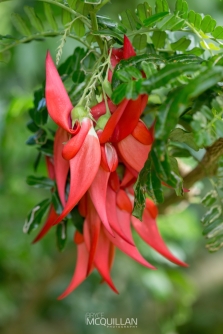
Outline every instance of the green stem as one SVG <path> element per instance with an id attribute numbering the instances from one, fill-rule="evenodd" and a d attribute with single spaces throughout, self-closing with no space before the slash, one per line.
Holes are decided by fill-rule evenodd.
<path id="1" fill-rule="evenodd" d="M 4 48 L 0 50 L 0 53 L 2 53 L 10 49 L 15 46 L 25 43 L 29 42 L 37 38 L 46 37 L 53 37 L 57 36 L 64 35 L 64 31 L 57 32 L 53 31 L 51 32 L 47 31 L 49 32 L 39 33 L 17 40 L 13 43 L 8 45 Z M 68 34 L 67 36 L 81 43 L 87 48 L 91 50 L 91 49 L 88 44 L 83 41 L 83 40 L 72 34 Z M 94 51 L 95 53 L 95 50 Z"/>
<path id="2" fill-rule="evenodd" d="M 98 31 L 98 26 L 96 14 L 94 11 L 91 11 L 90 14 L 92 26 L 92 30 L 97 31 Z M 104 49 L 104 45 L 102 40 L 100 36 L 95 36 L 95 38 L 98 44 L 101 51 L 101 54 L 103 54 Z"/>

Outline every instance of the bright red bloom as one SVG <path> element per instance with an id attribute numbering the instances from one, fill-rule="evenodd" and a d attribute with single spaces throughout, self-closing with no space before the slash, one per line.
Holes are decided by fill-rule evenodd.
<path id="1" fill-rule="evenodd" d="M 75 126 L 72 128 L 72 123 L 71 112 L 73 107 L 65 88 L 55 66 L 49 53 L 46 58 L 46 89 L 45 89 L 47 109 L 52 119 L 60 126 L 56 133 L 54 145 L 54 154 L 55 172 L 58 191 L 64 210 L 56 220 L 55 223 L 56 224 L 66 217 L 89 188 L 95 177 L 99 167 L 101 156 L 99 140 L 94 129 L 92 121 L 88 118 L 83 118 L 81 122 L 75 121 Z M 70 189 L 67 201 L 65 195 L 65 190 L 67 175 L 70 169 Z M 69 140 L 70 134 L 74 136 Z M 68 144 L 64 145 L 65 141 Z"/>
<path id="2" fill-rule="evenodd" d="M 81 117 L 81 119 L 72 119 L 73 106 L 52 60 L 48 52 L 46 60 L 46 103 L 50 116 L 59 127 L 55 135 L 54 148 L 54 162 L 46 160 L 49 176 L 55 178 L 60 199 L 63 206 L 63 212 L 58 216 L 52 205 L 45 224 L 34 241 L 38 241 L 53 226 L 65 218 L 77 204 L 80 215 L 84 217 L 83 234 L 75 230 L 74 241 L 77 247 L 77 260 L 73 277 L 68 287 L 59 298 L 63 298 L 73 291 L 96 268 L 104 281 L 118 294 L 118 292 L 112 281 L 110 273 L 114 257 L 116 247 L 141 264 L 151 269 L 156 269 L 143 258 L 136 247 L 132 236 L 131 225 L 148 245 L 172 262 L 182 266 L 188 266 L 183 262 L 177 259 L 169 250 L 165 244 L 157 228 L 156 219 L 158 212 L 156 206 L 151 200 L 147 198 L 142 222 L 132 216 L 134 197 L 133 187 L 138 175 L 147 159 L 154 140 L 153 127 L 149 130 L 139 118 L 147 105 L 148 95 L 141 95 L 135 100 L 124 99 L 117 107 L 108 99 L 108 104 L 111 114 L 103 130 L 95 131 L 93 123 L 89 117 Z M 135 51 L 125 35 L 123 48 L 111 50 L 111 63 L 113 67 L 122 59 L 126 59 L 135 55 Z M 100 116 L 106 113 L 106 105 L 104 100 L 91 109 L 91 114 L 96 122 Z M 66 189 L 68 174 L 70 177 L 68 198 L 66 194 Z M 109 71 L 109 81 L 112 77 L 113 72 Z"/>

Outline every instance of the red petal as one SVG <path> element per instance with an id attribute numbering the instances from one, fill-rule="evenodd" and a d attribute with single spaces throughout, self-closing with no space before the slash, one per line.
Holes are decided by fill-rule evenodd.
<path id="1" fill-rule="evenodd" d="M 178 265 L 187 267 L 188 265 L 178 259 L 170 252 L 162 238 L 157 227 L 156 221 L 151 216 L 148 210 L 146 209 L 145 208 L 143 215 L 143 220 L 142 222 L 136 218 L 132 216 L 132 222 L 135 229 L 142 239 L 151 247 L 170 261 Z"/>
<path id="2" fill-rule="evenodd" d="M 89 193 L 92 201 L 101 220 L 105 227 L 109 232 L 113 236 L 113 232 L 108 221 L 106 209 L 106 195 L 108 183 L 108 181 L 110 173 L 105 171 L 101 166 L 100 166 L 96 175 L 89 189 Z"/>
<path id="3" fill-rule="evenodd" d="M 117 192 L 118 191 L 120 187 L 120 183 L 118 175 L 116 171 L 115 171 L 111 173 L 110 172 L 109 184 L 113 191 Z"/>
<path id="4" fill-rule="evenodd" d="M 156 205 L 155 204 L 151 199 L 147 198 L 146 201 L 146 208 L 149 212 L 151 216 L 151 217 L 155 219 L 156 218 L 158 214 L 158 210 Z"/>
<path id="5" fill-rule="evenodd" d="M 110 249 L 110 243 L 103 231 L 101 227 L 96 253 L 94 259 L 94 264 L 97 269 L 103 278 L 106 282 L 111 288 L 114 292 L 118 293 L 118 292 L 114 285 L 110 276 L 110 261 L 109 257 Z M 89 225 L 85 225 L 84 235 L 86 244 L 89 249 L 90 234 L 89 227 Z"/>
<path id="6" fill-rule="evenodd" d="M 119 222 L 117 214 L 116 198 L 116 194 L 108 185 L 107 191 L 106 204 L 106 208 L 108 220 L 113 230 L 123 239 L 128 243 L 132 244 L 133 246 L 134 242 L 126 236 L 121 227 Z"/>
<path id="7" fill-rule="evenodd" d="M 44 237 L 45 235 L 50 229 L 52 227 L 55 220 L 58 216 L 58 215 L 55 210 L 53 206 L 54 205 L 51 205 L 47 219 L 44 225 L 36 237 L 33 241 L 32 243 L 35 243 Z"/>
<path id="8" fill-rule="evenodd" d="M 73 240 L 76 245 L 79 244 L 83 243 L 84 242 L 84 238 L 83 234 L 82 234 L 78 231 L 76 231 L 74 235 L 74 240 Z"/>
<path id="9" fill-rule="evenodd" d="M 145 145 L 151 145 L 153 142 L 153 137 L 149 130 L 147 128 L 145 124 L 140 120 L 139 121 L 137 125 L 133 131 L 132 134 L 133 137 L 141 143 Z"/>
<path id="10" fill-rule="evenodd" d="M 68 141 L 66 145 L 65 144 L 62 151 L 62 155 L 64 159 L 69 160 L 73 158 L 78 152 L 83 144 L 84 141 L 92 125 L 92 123 L 90 119 L 88 118 L 84 118 L 82 121 L 80 131 L 72 138 Z"/>
<path id="11" fill-rule="evenodd" d="M 116 202 L 118 206 L 121 210 L 128 211 L 126 212 L 132 213 L 132 208 L 133 210 L 132 204 L 128 196 L 124 190 L 122 189 L 120 189 L 117 194 L 117 198 Z"/>
<path id="12" fill-rule="evenodd" d="M 68 140 L 68 134 L 64 129 L 60 128 L 57 129 L 54 142 L 54 155 L 55 173 L 58 192 L 62 205 L 65 206 L 65 201 L 66 203 L 65 196 L 65 189 L 68 171 L 69 171 L 69 162 L 62 158 L 63 143 Z"/>
<path id="13" fill-rule="evenodd" d="M 71 281 L 69 285 L 65 291 L 58 297 L 59 300 L 64 298 L 68 295 L 79 285 L 85 280 L 87 274 L 88 258 L 88 252 L 86 246 L 84 242 L 77 244 L 77 258 L 75 270 Z"/>
<path id="14" fill-rule="evenodd" d="M 111 139 L 112 142 L 118 142 L 125 138 L 130 134 L 131 134 L 134 129 L 137 125 L 141 114 L 142 108 L 141 100 L 141 96 L 140 96 L 135 100 L 130 100 L 122 115 L 119 120 L 113 132 Z"/>
<path id="15" fill-rule="evenodd" d="M 91 128 L 81 148 L 77 154 L 74 158 L 70 160 L 70 190 L 67 202 L 62 213 L 55 222 L 55 224 L 59 223 L 63 218 L 65 218 L 78 202 L 89 188 L 91 184 L 95 177 L 99 167 L 101 157 L 99 141 L 93 128 Z"/>
<path id="16" fill-rule="evenodd" d="M 122 59 L 123 59 L 123 48 L 113 48 L 112 51 L 112 55 L 116 57 L 119 61 Z"/>
<path id="17" fill-rule="evenodd" d="M 125 109 L 128 104 L 129 101 L 125 99 L 119 104 L 119 105 L 106 124 L 104 129 L 101 135 L 100 136 L 100 141 L 102 144 L 108 142 L 110 139 Z"/>
<path id="18" fill-rule="evenodd" d="M 48 156 L 45 156 L 46 163 L 48 175 L 50 179 L 51 178 L 53 181 L 55 178 L 55 172 L 54 167 L 53 158 Z"/>
<path id="19" fill-rule="evenodd" d="M 105 143 L 104 145 L 101 145 L 101 165 L 105 171 L 112 172 L 114 172 L 116 169 L 118 165 L 118 156 L 114 146 L 109 143 Z"/>
<path id="20" fill-rule="evenodd" d="M 86 217 L 87 215 L 87 205 L 88 199 L 87 192 L 80 200 L 78 204 L 78 210 L 80 214 L 82 217 Z"/>
<path id="21" fill-rule="evenodd" d="M 144 165 L 148 157 L 151 147 L 151 145 L 145 145 L 136 140 L 132 135 L 130 135 L 118 143 L 119 154 L 120 154 L 123 161 L 129 166 L 138 172 L 140 172 Z"/>
<path id="22" fill-rule="evenodd" d="M 116 233 L 114 231 L 115 235 L 115 238 L 113 238 L 104 228 L 104 231 L 108 239 L 118 248 L 126 254 L 144 266 L 149 268 L 151 269 L 155 269 L 155 267 L 153 266 L 144 259 L 136 247 L 128 243 L 124 240 Z"/>
<path id="23" fill-rule="evenodd" d="M 62 81 L 52 59 L 48 51 L 46 58 L 46 83 L 45 92 L 47 109 L 49 114 L 56 124 L 57 124 L 68 132 L 72 132 L 71 128 L 70 130 L 71 124 L 70 113 L 73 107 Z"/>
<path id="24" fill-rule="evenodd" d="M 87 218 L 84 223 L 84 234 L 87 227 L 88 225 L 88 229 L 90 236 L 89 258 L 87 272 L 88 273 L 93 269 L 95 256 L 98 243 L 99 239 L 100 229 L 101 225 L 101 221 L 95 209 L 93 204 L 89 198 L 88 203 L 88 214 Z"/>
<path id="25" fill-rule="evenodd" d="M 125 173 L 121 183 L 121 187 L 126 188 L 124 187 L 128 187 L 132 184 L 135 183 L 136 179 L 136 177 L 130 172 L 128 168 L 125 168 Z"/>
<path id="26" fill-rule="evenodd" d="M 123 46 L 124 44 L 123 51 L 123 58 L 126 59 L 130 58 L 131 57 L 136 56 L 136 54 L 130 41 L 126 35 L 124 35 L 124 41 Z"/>

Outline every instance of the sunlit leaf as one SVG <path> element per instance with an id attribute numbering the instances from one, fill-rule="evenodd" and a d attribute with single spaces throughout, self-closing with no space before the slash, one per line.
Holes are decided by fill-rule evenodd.
<path id="1" fill-rule="evenodd" d="M 156 0 L 155 8 L 156 12 L 157 13 L 164 12 L 168 12 L 169 10 L 169 6 L 167 1 L 165 0 Z"/>
<path id="2" fill-rule="evenodd" d="M 164 17 L 170 13 L 167 11 L 165 12 L 160 12 L 153 15 L 144 20 L 144 26 L 149 27 L 149 26 L 153 26 L 155 23 L 159 21 Z"/>

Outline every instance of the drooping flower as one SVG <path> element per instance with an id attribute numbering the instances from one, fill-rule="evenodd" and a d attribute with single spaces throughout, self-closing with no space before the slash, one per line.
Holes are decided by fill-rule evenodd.
<path id="1" fill-rule="evenodd" d="M 74 207 L 89 188 L 95 177 L 99 167 L 101 156 L 99 141 L 93 126 L 93 122 L 87 117 L 81 117 L 81 119 L 73 119 L 72 116 L 73 107 L 65 88 L 49 53 L 47 53 L 46 62 L 46 86 L 45 91 L 47 109 L 50 116 L 59 127 L 56 133 L 54 144 L 54 158 L 56 181 L 60 198 L 64 208 L 62 212 L 56 220 L 55 224 L 65 218 Z M 68 172 L 70 170 L 70 189 L 68 199 L 65 198 L 65 189 Z M 67 142 L 66 146 L 63 142 Z"/>
<path id="2" fill-rule="evenodd" d="M 92 107 L 90 115 L 81 109 L 78 113 L 78 107 L 74 108 L 54 64 L 48 52 L 46 60 L 46 102 L 49 115 L 59 127 L 55 135 L 53 164 L 47 161 L 48 174 L 51 178 L 55 179 L 63 210 L 58 216 L 52 204 L 46 222 L 34 241 L 35 242 L 42 238 L 52 226 L 62 221 L 76 205 L 84 220 L 82 233 L 76 230 L 74 234 L 74 243 L 77 248 L 77 257 L 75 270 L 71 281 L 69 285 L 59 298 L 64 298 L 85 280 L 95 268 L 100 273 L 103 282 L 107 283 L 114 292 L 118 292 L 111 278 L 111 271 L 116 247 L 139 263 L 150 269 L 156 269 L 145 260 L 136 247 L 132 234 L 132 227 L 149 246 L 169 260 L 178 265 L 185 266 L 187 265 L 175 257 L 166 246 L 159 232 L 156 222 L 158 212 L 156 206 L 150 199 L 146 199 L 146 205 L 143 215 L 142 222 L 132 215 L 134 196 L 134 184 L 147 159 L 154 140 L 153 127 L 148 129 L 140 118 L 147 104 L 148 96 L 144 94 L 133 100 L 124 99 L 119 105 L 115 106 L 109 98 Z M 111 64 L 114 68 L 120 60 L 135 56 L 135 52 L 128 38 L 125 35 L 123 48 L 113 49 L 111 53 Z M 97 124 L 99 118 L 105 114 L 107 105 L 111 113 L 103 129 L 95 131 L 92 115 Z M 66 197 L 66 188 L 69 182 L 69 193 Z M 111 69 L 108 74 L 108 80 L 112 79 Z"/>

